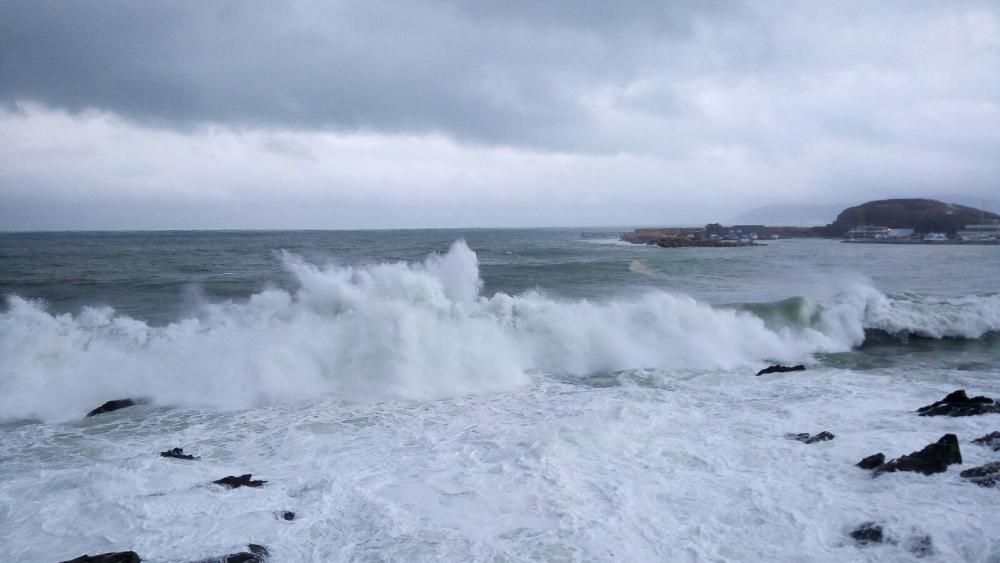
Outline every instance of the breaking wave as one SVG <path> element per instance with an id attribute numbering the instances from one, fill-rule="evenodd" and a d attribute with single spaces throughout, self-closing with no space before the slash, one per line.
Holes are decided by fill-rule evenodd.
<path id="1" fill-rule="evenodd" d="M 764 361 L 805 362 L 815 353 L 848 351 L 864 342 L 866 329 L 940 337 L 977 338 L 1000 328 L 1000 295 L 954 299 L 933 299 L 912 295 L 889 297 L 866 285 L 851 286 L 830 302 L 814 303 L 798 298 L 771 304 L 715 308 L 687 296 L 652 290 L 638 297 L 598 301 L 554 299 L 539 293 L 482 295 L 477 256 L 460 240 L 446 254 L 432 255 L 420 264 L 388 263 L 359 267 L 319 267 L 287 253 L 283 265 L 299 284 L 294 291 L 269 289 L 240 302 L 206 304 L 193 316 L 160 328 L 115 312 L 112 308 L 85 308 L 76 315 L 47 313 L 43 304 L 11 295 L 0 319 L 0 419 L 74 419 L 107 399 L 129 396 L 150 398 L 159 404 L 237 408 L 267 401 L 331 394 L 350 399 L 399 398 L 421 400 L 511 389 L 528 382 L 530 372 L 581 375 L 634 368 L 725 370 L 761 365 Z"/>

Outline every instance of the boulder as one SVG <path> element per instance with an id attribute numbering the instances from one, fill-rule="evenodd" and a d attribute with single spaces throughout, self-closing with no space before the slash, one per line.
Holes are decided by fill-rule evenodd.
<path id="1" fill-rule="evenodd" d="M 871 544 L 896 544 L 900 542 L 886 532 L 881 525 L 876 522 L 864 522 L 849 534 L 861 547 Z M 902 543 L 903 547 L 919 558 L 935 554 L 933 543 L 930 535 L 917 535 L 905 539 Z"/>
<path id="2" fill-rule="evenodd" d="M 173 448 L 166 451 L 160 452 L 161 457 L 171 458 L 185 460 L 191 460 L 200 459 L 197 457 L 192 455 L 184 454 L 183 448 Z"/>
<path id="3" fill-rule="evenodd" d="M 71 560 L 65 561 L 61 563 L 141 563 L 141 559 L 138 554 L 132 551 L 126 551 L 124 552 L 112 552 L 95 555 L 84 555 Z"/>
<path id="4" fill-rule="evenodd" d="M 905 548 L 919 558 L 934 555 L 936 552 L 934 548 L 932 538 L 928 535 L 910 537 L 905 543 Z"/>
<path id="5" fill-rule="evenodd" d="M 804 365 L 786 366 L 778 364 L 779 365 L 772 365 L 757 372 L 756 376 L 773 373 L 782 373 L 799 371 L 803 371 L 806 369 Z"/>
<path id="6" fill-rule="evenodd" d="M 836 436 L 831 433 L 826 431 L 822 431 L 814 435 L 811 435 L 807 433 L 791 434 L 786 434 L 786 438 L 793 439 L 808 444 L 810 444 L 822 441 L 826 441 L 834 439 Z"/>
<path id="7" fill-rule="evenodd" d="M 1000 413 L 1000 405 L 996 404 L 992 398 L 981 396 L 969 398 L 964 390 L 960 389 L 948 394 L 944 399 L 918 409 L 919 416 L 950 416 L 954 417 L 969 416 L 992 413 Z"/>
<path id="8" fill-rule="evenodd" d="M 982 487 L 995 487 L 1000 480 L 1000 462 L 993 462 L 981 466 L 962 471 L 960 474 L 961 477 L 969 480 Z"/>
<path id="9" fill-rule="evenodd" d="M 296 514 L 291 511 L 280 511 L 278 514 L 279 518 L 286 521 L 292 521 L 296 518 Z"/>
<path id="10" fill-rule="evenodd" d="M 231 489 L 245 486 L 248 487 L 259 487 L 268 481 L 260 480 L 252 480 L 252 474 L 245 474 L 240 476 L 228 476 L 212 482 L 215 484 L 221 485 Z"/>
<path id="11" fill-rule="evenodd" d="M 994 451 L 1000 451 L 1000 432 L 993 432 L 971 441 L 972 443 L 989 447 Z"/>
<path id="12" fill-rule="evenodd" d="M 859 526 L 849 534 L 859 545 L 867 545 L 873 543 L 881 543 L 885 541 L 883 529 L 880 525 L 875 522 L 866 522 Z"/>
<path id="13" fill-rule="evenodd" d="M 247 551 L 230 554 L 199 561 L 195 563 L 262 563 L 268 560 L 270 554 L 266 547 L 256 544 L 248 544 Z"/>
<path id="14" fill-rule="evenodd" d="M 877 468 L 885 463 L 885 455 L 882 453 L 878 453 L 864 458 L 855 465 L 858 467 L 869 470 Z"/>
<path id="15" fill-rule="evenodd" d="M 962 464 L 962 459 L 957 436 L 953 434 L 945 434 L 936 442 L 927 446 L 920 450 L 890 461 L 877 467 L 874 472 L 875 476 L 888 472 L 904 471 L 917 472 L 927 475 L 946 471 L 949 464 Z"/>
<path id="16" fill-rule="evenodd" d="M 137 405 L 146 404 L 147 400 L 139 399 L 125 398 L 127 399 L 121 399 L 108 401 L 88 413 L 85 417 L 90 417 Z"/>

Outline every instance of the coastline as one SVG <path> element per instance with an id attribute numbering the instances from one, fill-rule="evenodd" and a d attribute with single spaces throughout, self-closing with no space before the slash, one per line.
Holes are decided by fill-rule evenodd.
<path id="1" fill-rule="evenodd" d="M 959 245 L 964 246 L 972 245 L 977 246 L 995 246 L 1000 245 L 1000 240 L 959 240 L 955 239 L 943 240 L 901 239 L 902 240 L 886 239 L 877 240 L 875 239 L 845 239 L 840 242 L 855 244 L 874 244 L 897 245 L 935 245 L 940 246 L 944 245 L 953 246 Z"/>

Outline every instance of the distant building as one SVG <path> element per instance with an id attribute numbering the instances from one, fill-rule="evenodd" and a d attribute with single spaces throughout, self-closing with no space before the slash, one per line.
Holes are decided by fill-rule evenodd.
<path id="1" fill-rule="evenodd" d="M 761 225 L 735 225 L 730 228 L 731 233 L 739 235 L 745 235 L 760 234 L 765 232 L 767 226 Z"/>
<path id="2" fill-rule="evenodd" d="M 713 236 L 719 237 L 725 234 L 725 228 L 721 224 L 717 223 L 711 223 L 706 225 L 704 231 L 707 236 Z"/>
<path id="3" fill-rule="evenodd" d="M 1000 223 L 995 224 L 966 225 L 964 230 L 957 232 L 959 238 L 964 241 L 1000 240 Z"/>
<path id="4" fill-rule="evenodd" d="M 885 226 L 857 226 L 850 230 L 846 235 L 846 240 L 882 240 L 890 237 L 891 229 Z"/>
<path id="5" fill-rule="evenodd" d="M 898 239 L 905 238 L 909 238 L 913 236 L 915 231 L 914 229 L 891 228 L 889 234 L 889 238 Z"/>

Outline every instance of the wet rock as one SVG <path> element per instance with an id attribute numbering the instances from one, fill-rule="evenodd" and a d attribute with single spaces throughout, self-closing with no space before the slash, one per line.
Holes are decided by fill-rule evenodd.
<path id="1" fill-rule="evenodd" d="M 181 448 L 174 448 L 160 453 L 161 457 L 171 458 L 185 460 L 191 460 L 200 459 L 197 457 L 192 455 L 184 454 L 183 449 Z"/>
<path id="2" fill-rule="evenodd" d="M 248 487 L 259 487 L 268 481 L 262 480 L 252 480 L 252 474 L 245 474 L 240 476 L 228 476 L 212 482 L 215 484 L 221 485 L 231 489 L 245 486 Z"/>
<path id="3" fill-rule="evenodd" d="M 756 375 L 757 376 L 773 373 L 782 373 L 799 371 L 803 371 L 806 369 L 804 365 L 786 366 L 778 364 L 776 365 L 772 365 L 759 371 Z"/>
<path id="4" fill-rule="evenodd" d="M 1000 480 L 1000 462 L 993 462 L 981 466 L 962 471 L 960 476 L 969 480 L 980 486 L 987 487 L 995 487 Z"/>
<path id="5" fill-rule="evenodd" d="M 1000 432 L 993 432 L 971 441 L 973 443 L 989 447 L 994 451 L 1000 451 Z"/>
<path id="6" fill-rule="evenodd" d="M 808 444 L 810 444 L 822 441 L 826 441 L 834 439 L 836 436 L 831 433 L 826 431 L 822 431 L 814 435 L 811 435 L 807 433 L 791 434 L 786 434 L 786 438 L 793 439 Z"/>
<path id="7" fill-rule="evenodd" d="M 90 417 L 137 405 L 146 404 L 147 401 L 140 399 L 135 399 L 127 398 L 125 399 L 113 400 L 105 402 L 105 403 L 89 412 L 85 417 Z"/>
<path id="8" fill-rule="evenodd" d="M 928 535 L 923 535 L 910 538 L 905 542 L 905 548 L 917 557 L 924 557 L 934 555 L 935 551 L 931 537 Z"/>
<path id="9" fill-rule="evenodd" d="M 126 551 L 124 552 L 113 552 L 95 555 L 84 555 L 71 560 L 65 561 L 61 563 L 141 563 L 141 559 L 138 554 L 132 551 Z"/>
<path id="10" fill-rule="evenodd" d="M 875 477 L 886 472 L 906 471 L 917 472 L 927 475 L 946 471 L 949 464 L 962 464 L 962 459 L 957 436 L 953 434 L 945 434 L 936 442 L 927 446 L 920 450 L 890 461 L 880 466 L 875 469 Z"/>
<path id="11" fill-rule="evenodd" d="M 854 539 L 859 545 L 866 545 L 874 543 L 883 543 L 885 539 L 883 529 L 880 525 L 875 522 L 867 522 L 862 524 L 850 533 L 850 537 Z"/>
<path id="12" fill-rule="evenodd" d="M 960 389 L 948 394 L 944 399 L 917 409 L 920 416 L 950 416 L 954 417 L 969 416 L 992 413 L 1000 413 L 1000 405 L 996 404 L 993 399 L 984 396 L 968 397 L 965 390 Z"/>
<path id="13" fill-rule="evenodd" d="M 858 467 L 869 470 L 877 468 L 885 463 L 885 455 L 882 453 L 878 453 L 864 458 L 855 465 Z"/>
<path id="14" fill-rule="evenodd" d="M 256 544 L 248 544 L 247 551 L 235 553 L 213 558 L 202 560 L 194 563 L 262 563 L 268 560 L 270 554 L 266 547 Z"/>

